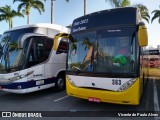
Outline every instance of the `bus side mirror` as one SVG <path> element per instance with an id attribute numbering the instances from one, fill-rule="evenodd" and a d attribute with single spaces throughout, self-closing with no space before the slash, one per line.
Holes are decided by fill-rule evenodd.
<path id="1" fill-rule="evenodd" d="M 59 36 L 55 36 L 54 39 L 54 44 L 53 48 L 56 52 L 58 49 L 59 43 L 60 41 Z"/>
<path id="2" fill-rule="evenodd" d="M 139 25 L 138 34 L 138 38 L 139 46 L 144 47 L 142 46 L 147 46 L 148 44 L 148 36 L 147 29 L 144 23 L 140 23 Z"/>
<path id="3" fill-rule="evenodd" d="M 66 53 L 67 52 L 68 44 L 69 39 L 68 41 L 69 38 L 69 34 L 65 33 L 59 33 L 61 34 L 57 34 L 54 38 L 54 44 L 53 48 L 58 54 L 61 53 Z"/>

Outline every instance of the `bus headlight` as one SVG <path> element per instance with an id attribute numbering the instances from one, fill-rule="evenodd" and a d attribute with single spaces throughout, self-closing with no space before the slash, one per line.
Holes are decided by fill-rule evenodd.
<path id="1" fill-rule="evenodd" d="M 132 79 L 128 81 L 121 86 L 118 90 L 119 91 L 124 91 L 128 89 L 131 85 L 133 85 L 136 80 L 137 79 Z"/>
<path id="2" fill-rule="evenodd" d="M 68 75 L 66 75 L 66 78 L 72 86 L 76 87 L 75 83 L 74 83 Z"/>

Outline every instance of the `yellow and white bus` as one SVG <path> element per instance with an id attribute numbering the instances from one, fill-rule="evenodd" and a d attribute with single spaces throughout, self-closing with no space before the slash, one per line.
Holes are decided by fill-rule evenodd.
<path id="1" fill-rule="evenodd" d="M 67 39 L 65 38 L 69 37 L 68 50 L 66 67 L 66 86 L 67 94 L 71 96 L 86 99 L 90 101 L 97 102 L 105 102 L 121 104 L 125 104 L 138 105 L 144 88 L 145 81 L 148 77 L 148 68 L 143 65 L 143 47 L 147 46 L 148 42 L 147 29 L 141 19 L 140 12 L 138 8 L 130 7 L 124 8 L 119 8 L 101 11 L 86 15 L 78 18 L 73 21 L 72 27 L 70 35 L 63 34 L 57 35 L 55 39 L 54 50 L 63 50 L 63 44 Z"/>

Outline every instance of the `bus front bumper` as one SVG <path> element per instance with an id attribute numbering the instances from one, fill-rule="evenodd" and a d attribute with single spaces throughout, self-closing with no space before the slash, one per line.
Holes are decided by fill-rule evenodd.
<path id="1" fill-rule="evenodd" d="M 79 98 L 86 99 L 90 101 L 90 99 L 92 99 L 98 102 L 104 102 L 120 104 L 137 105 L 139 104 L 141 93 L 140 86 L 140 79 L 137 79 L 135 83 L 129 88 L 126 91 L 120 92 L 111 91 L 96 89 L 83 88 L 72 86 L 66 76 L 66 86 L 67 94 L 71 96 Z"/>

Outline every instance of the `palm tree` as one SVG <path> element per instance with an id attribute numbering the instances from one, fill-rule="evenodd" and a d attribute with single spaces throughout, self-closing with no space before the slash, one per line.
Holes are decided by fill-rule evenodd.
<path id="1" fill-rule="evenodd" d="M 84 0 L 84 15 L 86 15 L 86 0 Z"/>
<path id="2" fill-rule="evenodd" d="M 84 40 L 82 42 L 82 47 L 84 44 L 85 48 L 84 49 L 86 50 L 91 48 L 89 47 L 93 47 L 94 42 L 91 42 L 88 37 L 84 37 Z"/>
<path id="3" fill-rule="evenodd" d="M 147 7 L 145 5 L 141 4 L 134 4 L 136 5 L 132 5 L 139 8 L 140 10 L 141 15 L 142 19 L 146 20 L 149 24 L 149 21 L 150 17 L 148 12 L 149 12 Z"/>
<path id="4" fill-rule="evenodd" d="M 37 10 L 38 10 L 38 11 L 41 15 L 43 11 L 44 13 L 45 10 L 43 2 L 40 1 L 42 0 L 13 0 L 13 4 L 15 2 L 20 2 L 19 6 L 18 7 L 18 11 L 22 10 L 22 11 L 26 16 L 27 14 L 27 24 L 31 23 L 30 22 L 30 12 L 31 8 L 33 8 Z M 42 1 L 47 1 L 45 0 L 44 0 Z"/>
<path id="5" fill-rule="evenodd" d="M 1 63 L 2 63 L 3 59 L 5 63 L 5 66 L 4 66 L 1 64 L 0 64 L 1 69 L 2 68 L 5 67 L 6 69 L 9 68 L 10 68 L 10 54 L 14 52 L 18 51 L 18 46 L 17 42 L 13 41 L 11 41 L 10 35 L 9 37 L 8 35 L 4 37 L 0 43 L 0 50 L 1 48 L 0 54 L 0 58 L 1 62 L 0 62 Z M 1 45 L 2 43 L 3 45 L 4 46 Z"/>
<path id="6" fill-rule="evenodd" d="M 72 28 L 72 24 L 69 25 L 65 27 L 67 27 L 67 28 L 71 29 Z"/>
<path id="7" fill-rule="evenodd" d="M 51 22 L 53 25 L 54 21 L 54 1 L 56 0 L 51 0 Z M 65 1 L 69 2 L 69 0 L 67 0 Z"/>
<path id="8" fill-rule="evenodd" d="M 54 22 L 54 0 L 51 0 L 51 24 L 55 23 Z"/>
<path id="9" fill-rule="evenodd" d="M 19 16 L 20 17 L 24 17 L 22 13 L 16 11 L 11 9 L 11 6 L 6 5 L 5 7 L 0 7 L 0 14 L 1 12 L 0 17 L 0 21 L 5 20 L 7 20 L 5 21 L 9 23 L 9 29 L 12 28 L 13 24 L 12 19 L 15 17 Z"/>
<path id="10" fill-rule="evenodd" d="M 10 67 L 9 56 L 9 51 L 8 53 L 9 46 L 10 38 L 7 34 L 7 36 L 5 36 L 1 42 L 2 43 L 3 41 L 4 44 L 2 48 L 2 50 L 4 50 L 1 55 L 1 64 L 3 59 L 4 59 L 5 63 L 5 69 L 9 68 Z"/>
<path id="11" fill-rule="evenodd" d="M 119 7 L 125 7 L 130 6 L 130 1 L 128 0 L 106 0 L 106 2 L 109 1 L 112 6 L 116 8 Z"/>
<path id="12" fill-rule="evenodd" d="M 71 51 L 69 52 L 75 51 L 76 54 L 77 48 L 77 39 L 75 38 L 76 39 L 73 38 L 71 42 L 72 42 L 71 47 Z M 71 53 L 70 52 L 70 54 L 71 54 Z"/>
<path id="13" fill-rule="evenodd" d="M 151 20 L 152 23 L 155 19 L 159 18 L 158 19 L 159 25 L 160 23 L 160 10 L 155 10 L 151 12 L 154 14 Z"/>
<path id="14" fill-rule="evenodd" d="M 85 62 L 83 63 L 86 63 L 88 67 L 88 64 L 90 64 L 91 59 L 94 49 L 94 42 L 91 41 L 88 37 L 84 37 L 84 39 L 81 44 L 82 44 L 83 47 L 84 45 L 84 50 L 88 50 L 88 51 L 83 61 Z"/>
<path id="15" fill-rule="evenodd" d="M 9 52 L 12 53 L 13 51 L 17 51 L 18 50 L 18 46 L 17 42 L 12 41 L 12 42 L 9 43 Z"/>
<path id="16" fill-rule="evenodd" d="M 115 7 L 115 8 L 120 7 L 127 7 L 131 6 L 138 7 L 140 10 L 142 19 L 146 20 L 149 24 L 149 22 L 150 17 L 148 11 L 148 10 L 146 6 L 142 4 L 138 4 L 132 5 L 131 4 L 130 0 L 110 0 L 111 5 Z M 107 1 L 109 0 L 105 0 Z"/>

